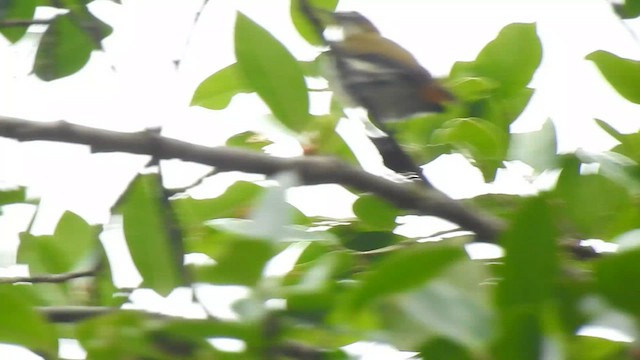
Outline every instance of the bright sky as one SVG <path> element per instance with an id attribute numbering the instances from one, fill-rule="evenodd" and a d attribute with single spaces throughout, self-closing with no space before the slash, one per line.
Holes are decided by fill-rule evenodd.
<path id="1" fill-rule="evenodd" d="M 268 111 L 253 95 L 238 96 L 227 110 L 217 112 L 188 106 L 195 87 L 210 74 L 233 62 L 232 33 L 235 10 L 239 9 L 271 31 L 299 58 L 310 59 L 318 53 L 297 35 L 288 18 L 288 0 L 212 0 L 201 15 L 199 23 L 193 28 L 193 20 L 201 0 L 125 0 L 123 6 L 104 0 L 91 5 L 96 14 L 114 26 L 114 33 L 104 42 L 106 52 L 94 54 L 89 65 L 76 75 L 47 84 L 28 74 L 35 46 L 28 38 L 12 46 L 0 37 L 0 84 L 0 107 L 3 115 L 46 121 L 63 119 L 79 124 L 115 130 L 134 131 L 161 124 L 165 135 L 205 145 L 220 145 L 228 136 L 247 129 L 262 130 L 280 141 L 273 151 L 278 154 L 296 155 L 300 150 L 293 140 L 282 135 L 263 118 Z M 594 151 L 607 149 L 615 143 L 593 123 L 593 118 L 603 119 L 625 133 L 640 129 L 640 107 L 624 100 L 603 80 L 594 65 L 583 59 L 589 52 L 602 49 L 624 57 L 640 59 L 640 44 L 613 14 L 606 0 L 499 0 L 487 1 L 461 0 L 341 0 L 341 10 L 358 10 L 370 18 L 386 36 L 405 46 L 435 75 L 445 75 L 455 61 L 472 60 L 481 48 L 506 24 L 514 22 L 536 22 L 543 45 L 543 62 L 532 83 L 537 92 L 527 111 L 512 127 L 516 132 L 536 130 L 548 118 L 553 120 L 559 134 L 560 151 L 582 148 Z M 49 233 L 64 209 L 74 211 L 92 223 L 108 223 L 110 207 L 129 181 L 146 161 L 146 157 L 121 154 L 91 154 L 82 146 L 42 143 L 18 143 L 0 138 L 0 187 L 27 185 L 34 196 L 41 196 L 44 216 L 38 218 L 36 232 Z M 465 197 L 488 191 L 533 192 L 537 188 L 526 180 L 529 171 L 526 167 L 514 166 L 499 176 L 498 185 L 482 185 L 480 174 L 458 156 L 446 156 L 427 166 L 427 174 L 435 184 L 455 197 Z M 9 270 L 1 267 L 13 263 L 18 231 L 23 231 L 32 208 L 23 204 L 4 207 L 0 223 L 0 275 Z M 350 214 L 351 196 L 335 196 L 336 187 L 328 185 L 313 188 L 323 198 L 336 199 L 329 204 L 311 207 L 304 189 L 292 191 L 291 201 L 309 214 Z M 202 166 L 172 162 L 168 172 L 171 187 L 185 185 L 208 170 Z M 222 176 L 200 192 L 200 196 L 221 191 L 219 184 L 230 184 L 234 177 Z M 131 268 L 124 265 L 121 270 L 122 281 L 137 281 L 127 276 Z M 632 21 L 629 25 L 640 35 L 640 23 Z M 172 62 L 182 58 L 178 70 Z"/>

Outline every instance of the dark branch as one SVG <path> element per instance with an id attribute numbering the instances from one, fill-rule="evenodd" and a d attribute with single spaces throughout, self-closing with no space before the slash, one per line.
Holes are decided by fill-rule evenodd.
<path id="1" fill-rule="evenodd" d="M 0 28 L 23 27 L 27 27 L 33 25 L 47 25 L 51 23 L 52 19 L 8 19 L 0 21 Z"/>
<path id="2" fill-rule="evenodd" d="M 59 274 L 50 274 L 27 277 L 16 277 L 0 278 L 0 284 L 30 283 L 60 283 L 68 281 L 74 279 L 85 277 L 91 277 L 95 275 L 95 270 L 89 270 L 85 271 L 72 272 Z"/>
<path id="3" fill-rule="evenodd" d="M 71 323 L 81 321 L 90 318 L 117 312 L 122 312 L 139 313 L 147 315 L 153 318 L 164 319 L 187 319 L 184 317 L 167 315 L 143 310 L 127 309 L 123 309 L 114 307 L 94 306 L 51 306 L 49 307 L 38 307 L 37 311 L 47 319 L 48 321 L 56 323 Z M 208 319 L 208 321 L 218 321 L 215 319 Z M 191 319 L 194 321 L 199 321 L 196 319 Z"/>
<path id="4" fill-rule="evenodd" d="M 69 323 L 81 321 L 85 319 L 107 314 L 116 311 L 124 311 L 117 308 L 105 307 L 81 306 L 61 306 L 59 307 L 41 307 L 37 309 L 39 313 L 51 322 L 58 323 Z"/>
<path id="5" fill-rule="evenodd" d="M 502 220 L 450 198 L 436 190 L 405 183 L 396 183 L 352 167 L 334 158 L 316 157 L 280 158 L 245 150 L 226 147 L 207 147 L 160 136 L 151 132 L 122 133 L 75 125 L 62 121 L 43 123 L 0 116 L 0 136 L 23 141 L 45 140 L 88 145 L 95 152 L 120 152 L 151 155 L 159 159 L 176 159 L 214 166 L 219 171 L 238 171 L 268 175 L 289 171 L 296 171 L 306 185 L 334 183 L 355 188 L 364 192 L 370 192 L 394 204 L 402 209 L 414 211 L 418 214 L 436 216 L 450 221 L 467 230 L 475 232 L 478 236 L 478 241 L 494 242 L 505 226 Z"/>
<path id="6" fill-rule="evenodd" d="M 124 309 L 115 307 L 97 306 L 47 306 L 45 307 L 37 307 L 36 310 L 50 322 L 59 323 L 72 323 L 95 317 L 113 313 L 136 313 L 143 314 L 154 319 L 174 319 L 187 321 L 191 321 L 195 323 L 202 322 L 221 322 L 225 321 L 213 317 L 202 319 L 189 318 L 181 316 L 176 316 L 136 309 Z"/>
<path id="7" fill-rule="evenodd" d="M 278 356 L 278 358 L 283 357 L 288 359 L 315 360 L 321 360 L 327 358 L 327 351 L 299 343 L 289 342 L 287 343 L 276 346 L 271 350 L 274 355 Z"/>

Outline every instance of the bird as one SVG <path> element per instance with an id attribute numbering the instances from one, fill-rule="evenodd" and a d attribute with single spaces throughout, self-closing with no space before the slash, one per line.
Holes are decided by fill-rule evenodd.
<path id="1" fill-rule="evenodd" d="M 454 95 L 449 91 L 422 66 L 411 53 L 395 42 L 383 36 L 371 21 L 357 11 L 330 13 L 331 26 L 337 27 L 341 32 L 341 40 L 327 40 L 331 64 L 326 72 L 330 85 L 347 106 L 359 106 L 367 110 L 369 118 L 379 126 L 387 122 L 398 121 L 423 113 L 442 112 L 447 104 L 455 101 Z"/>
<path id="2" fill-rule="evenodd" d="M 386 167 L 412 180 L 419 179 L 428 187 L 433 187 L 420 168 L 402 148 L 385 124 L 404 120 L 419 114 L 444 111 L 448 103 L 456 102 L 455 96 L 448 90 L 423 67 L 410 52 L 395 42 L 383 36 L 377 27 L 368 19 L 358 11 L 336 12 L 311 7 L 306 0 L 299 0 L 301 10 L 309 20 L 329 49 L 326 53 L 329 61 L 325 61 L 324 74 L 334 95 L 344 107 L 357 107 L 366 110 L 368 118 L 363 120 L 367 135 L 379 152 Z M 332 30 L 339 30 L 332 37 Z"/>

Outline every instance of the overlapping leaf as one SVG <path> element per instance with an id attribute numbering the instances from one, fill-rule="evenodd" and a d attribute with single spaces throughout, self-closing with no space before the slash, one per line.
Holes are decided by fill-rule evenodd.
<path id="1" fill-rule="evenodd" d="M 308 112 L 309 102 L 307 90 L 301 66 L 283 45 L 268 32 L 243 14 L 239 13 L 236 20 L 234 43 L 238 67 L 244 78 L 264 101 L 269 107 L 277 119 L 285 126 L 294 131 L 298 131 L 304 128 L 309 116 Z"/>
<path id="2" fill-rule="evenodd" d="M 554 222 L 544 197 L 539 197 L 530 200 L 516 215 L 509 229 L 501 238 L 501 244 L 505 247 L 506 255 L 504 260 L 503 277 L 497 290 L 497 306 L 500 317 L 500 331 L 495 350 L 498 359 L 539 359 L 541 350 L 543 333 L 542 329 L 545 318 L 545 304 L 551 296 L 558 276 L 558 256 Z"/>
<path id="3" fill-rule="evenodd" d="M 20 20 L 27 21 L 32 19 L 34 15 L 36 7 L 36 0 L 4 0 L 0 2 L 0 21 L 10 20 Z M 13 27 L 0 27 L 0 33 L 11 42 L 14 43 L 21 39 L 26 33 L 28 29 L 28 26 L 15 26 Z"/>
<path id="4" fill-rule="evenodd" d="M 143 286 L 151 288 L 165 296 L 175 288 L 183 284 L 182 271 L 183 255 L 181 245 L 175 243 L 183 240 L 175 238 L 176 234 L 173 226 L 178 226 L 167 219 L 171 216 L 168 202 L 163 201 L 164 194 L 156 174 L 152 174 L 138 176 L 130 185 L 119 209 L 122 213 L 125 238 L 134 263 L 143 278 Z"/>
<path id="5" fill-rule="evenodd" d="M 618 93 L 628 100 L 636 104 L 640 104 L 640 61 L 623 58 L 609 52 L 602 50 L 598 50 L 587 55 L 586 59 L 593 61 L 596 65 L 602 74 Z"/>

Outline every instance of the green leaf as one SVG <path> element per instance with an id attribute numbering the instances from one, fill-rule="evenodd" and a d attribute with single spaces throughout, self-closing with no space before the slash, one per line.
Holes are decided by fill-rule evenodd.
<path id="1" fill-rule="evenodd" d="M 306 15 L 300 11 L 300 0 L 292 0 L 291 3 L 290 12 L 292 21 L 299 34 L 309 43 L 315 45 L 322 45 L 323 41 L 318 33 L 318 30 L 310 22 Z M 333 12 L 338 4 L 338 0 L 306 0 L 312 8 L 326 11 Z"/>
<path id="2" fill-rule="evenodd" d="M 215 198 L 209 199 L 180 198 L 171 200 L 172 207 L 174 208 L 182 228 L 186 233 L 189 236 L 202 231 L 205 221 L 219 218 L 234 217 L 245 217 L 249 212 L 250 208 L 259 195 L 265 192 L 263 188 L 253 183 L 242 181 L 238 181 L 232 185 L 221 195 Z"/>
<path id="3" fill-rule="evenodd" d="M 493 277 L 486 265 L 469 259 L 462 259 L 449 267 L 425 285 L 416 290 L 389 297 L 381 304 L 383 311 L 382 316 L 384 320 L 382 327 L 388 332 L 388 336 L 393 345 L 399 348 L 415 349 L 420 347 L 426 340 L 435 336 L 442 337 L 471 349 L 485 347 L 488 341 L 494 337 L 496 327 L 491 301 L 493 294 L 492 288 L 478 285 Z"/>
<path id="4" fill-rule="evenodd" d="M 602 338 L 586 336 L 577 336 L 570 342 L 570 360 L 617 360 L 626 359 L 625 354 L 629 345 L 625 343 Z"/>
<path id="5" fill-rule="evenodd" d="M 466 254 L 462 248 L 450 246 L 445 244 L 423 244 L 415 246 L 394 253 L 372 267 L 371 271 L 365 274 L 360 285 L 355 289 L 350 296 L 348 305 L 349 309 L 356 310 L 382 296 L 404 291 L 421 285 L 438 275 L 444 268 L 465 257 Z"/>
<path id="6" fill-rule="evenodd" d="M 165 296 L 183 283 L 181 276 L 182 270 L 183 255 L 179 245 L 174 242 L 182 240 L 176 239 L 171 224 L 167 219 L 170 213 L 169 205 L 163 201 L 164 195 L 158 176 L 153 173 L 136 177 L 130 185 L 119 209 L 122 213 L 124 233 L 133 261 L 144 280 L 142 285 L 152 289 Z"/>
<path id="7" fill-rule="evenodd" d="M 397 243 L 404 238 L 389 231 L 364 231 L 360 230 L 341 237 L 342 243 L 346 248 L 357 251 L 366 252 L 387 247 Z"/>
<path id="8" fill-rule="evenodd" d="M 629 134 L 624 134 L 620 133 L 604 121 L 596 119 L 596 123 L 605 131 L 614 138 L 620 142 L 620 144 L 614 147 L 611 151 L 618 153 L 627 157 L 640 164 L 640 132 L 633 133 Z"/>
<path id="9" fill-rule="evenodd" d="M 20 234 L 20 245 L 18 251 L 18 259 L 20 263 L 29 264 L 30 274 L 56 274 L 89 269 L 95 266 L 99 249 L 101 245 L 98 238 L 100 227 L 88 225 L 84 219 L 68 211 L 63 214 L 57 225 L 53 235 L 36 236 L 26 233 Z M 72 304 L 86 300 L 82 291 L 73 291 L 82 283 L 72 282 L 67 282 L 60 284 L 37 284 L 38 294 L 46 305 L 61 305 Z"/>
<path id="10" fill-rule="evenodd" d="M 252 87 L 249 83 L 243 76 L 242 72 L 238 68 L 238 64 L 234 63 L 216 72 L 200 83 L 193 95 L 190 106 L 201 106 L 209 109 L 220 110 L 226 108 L 234 96 L 240 93 L 250 93 L 254 91 Z"/>
<path id="11" fill-rule="evenodd" d="M 213 265 L 198 266 L 194 268 L 197 280 L 215 284 L 226 285 L 239 285 L 254 286 L 260 279 L 266 263 L 276 254 L 276 250 L 271 242 L 261 239 L 244 238 L 239 236 L 226 235 L 222 237 L 218 237 L 215 241 L 223 241 L 218 256 L 212 256 L 217 263 Z"/>
<path id="12" fill-rule="evenodd" d="M 112 265 L 101 242 L 98 251 L 98 258 L 100 262 L 95 278 L 94 286 L 95 288 L 92 294 L 92 305 L 103 306 L 119 307 L 129 299 L 120 289 L 116 287 L 113 281 Z M 112 262 L 117 264 L 117 260 Z"/>
<path id="13" fill-rule="evenodd" d="M 19 188 L 8 190 L 0 190 L 0 206 L 9 204 L 25 202 L 26 200 L 26 187 L 19 187 Z"/>
<path id="14" fill-rule="evenodd" d="M 587 55 L 586 59 L 594 62 L 602 74 L 618 93 L 629 101 L 640 105 L 640 61 L 623 58 L 603 50 L 598 50 Z"/>
<path id="15" fill-rule="evenodd" d="M 9 20 L 31 20 L 34 16 L 36 5 L 36 0 L 2 0 L 0 3 L 0 21 Z M 28 29 L 28 26 L 17 26 L 13 27 L 0 27 L 0 33 L 8 40 L 12 43 L 14 43 L 21 39 L 26 33 Z"/>
<path id="16" fill-rule="evenodd" d="M 54 232 L 55 241 L 64 249 L 66 256 L 69 261 L 68 269 L 64 271 L 79 270 L 83 265 L 87 266 L 91 263 L 88 261 L 94 259 L 95 252 L 99 245 L 98 233 L 100 229 L 89 225 L 84 219 L 72 212 L 66 211 L 63 215 L 58 223 Z"/>
<path id="17" fill-rule="evenodd" d="M 42 80 L 49 81 L 68 76 L 78 71 L 86 65 L 94 48 L 94 43 L 90 36 L 81 28 L 76 25 L 71 19 L 70 12 L 68 14 L 57 16 L 48 27 L 43 36 L 39 44 L 34 65 L 34 72 Z"/>
<path id="18" fill-rule="evenodd" d="M 525 198 L 519 195 L 501 194 L 484 194 L 464 201 L 469 202 L 472 206 L 476 206 L 495 215 L 509 220 L 521 205 L 525 199 Z"/>
<path id="19" fill-rule="evenodd" d="M 502 130 L 489 121 L 477 118 L 460 118 L 447 121 L 442 127 L 434 132 L 432 138 L 432 144 L 450 144 L 455 147 L 458 151 L 471 157 L 475 161 L 474 165 L 482 171 L 486 181 L 490 181 L 494 179 L 497 169 L 502 166 L 502 162 L 506 157 L 508 142 L 508 135 Z"/>
<path id="20" fill-rule="evenodd" d="M 530 81 L 541 60 L 542 52 L 541 43 L 536 33 L 536 24 L 513 23 L 506 26 L 501 30 L 497 37 L 483 48 L 472 65 L 472 76 L 485 77 L 497 81 L 500 85 L 498 92 L 503 95 L 509 95 L 526 86 Z M 451 75 L 458 72 L 455 65 Z M 451 76 L 455 79 L 459 76 Z"/>
<path id="21" fill-rule="evenodd" d="M 263 28 L 258 25 L 243 14 L 239 13 L 236 20 L 235 33 L 235 49 L 238 67 L 246 80 L 270 108 L 277 119 L 285 126 L 294 131 L 299 131 L 304 128 L 309 118 L 308 109 L 309 105 L 308 94 L 301 66 L 282 44 Z"/>
<path id="22" fill-rule="evenodd" d="M 544 304 L 551 297 L 558 275 L 558 263 L 554 221 L 544 197 L 538 197 L 529 200 L 516 215 L 510 227 L 501 237 L 500 242 L 504 247 L 506 254 L 504 259 L 503 278 L 497 288 L 497 306 L 499 310 L 501 321 L 500 333 L 496 345 L 499 359 L 538 359 L 541 346 L 541 329 L 544 313 Z"/>
<path id="23" fill-rule="evenodd" d="M 499 290 L 498 305 L 507 310 L 512 307 L 539 305 L 550 296 L 558 272 L 557 246 L 555 239 L 555 228 L 554 221 L 543 196 L 529 200 L 516 215 L 510 227 L 501 237 L 500 242 L 504 247 L 506 254 L 504 261 L 504 278 L 500 285 Z"/>
<path id="24" fill-rule="evenodd" d="M 335 331 L 335 328 L 324 326 L 298 326 L 294 327 L 290 326 L 283 330 L 281 336 L 289 341 L 309 344 L 313 344 L 317 348 L 328 349 L 322 352 L 324 356 L 319 359 L 326 360 L 356 360 L 352 357 L 348 356 L 343 357 L 333 355 L 339 350 L 334 350 L 334 354 L 329 353 L 330 349 L 337 349 L 361 340 L 357 333 L 346 331 Z M 303 317 L 303 321 L 309 323 L 304 315 L 296 314 L 299 318 Z"/>
<path id="25" fill-rule="evenodd" d="M 558 165 L 556 133 L 553 123 L 549 120 L 546 120 L 541 129 L 537 131 L 525 133 L 515 133 L 511 135 L 510 146 L 508 152 L 508 160 L 520 160 L 532 166 L 537 172 L 541 172 L 545 170 L 556 168 Z"/>
<path id="26" fill-rule="evenodd" d="M 331 252 L 310 263 L 302 266 L 298 265 L 289 277 L 297 277 L 295 284 L 285 289 L 285 297 L 287 301 L 287 310 L 299 314 L 308 318 L 314 314 L 318 314 L 322 316 L 335 305 L 335 301 L 337 293 L 335 278 L 340 273 L 346 271 L 350 271 L 353 265 L 352 258 L 350 255 L 344 252 Z"/>
<path id="27" fill-rule="evenodd" d="M 420 354 L 422 358 L 427 359 L 450 360 L 473 360 L 467 349 L 459 344 L 445 338 L 436 338 L 427 342 L 420 347 Z"/>
<path id="28" fill-rule="evenodd" d="M 32 274 L 54 274 L 87 269 L 91 264 L 98 246 L 98 228 L 92 227 L 76 214 L 66 211 L 60 219 L 52 236 L 48 235 L 36 236 L 26 233 L 20 235 L 21 240 L 18 252 L 18 262 L 29 264 Z"/>
<path id="29" fill-rule="evenodd" d="M 451 88 L 456 97 L 465 101 L 470 102 L 489 97 L 494 90 L 500 85 L 497 82 L 489 78 L 468 76 L 455 79 L 454 83 Z"/>
<path id="30" fill-rule="evenodd" d="M 235 147 L 253 150 L 256 151 L 261 151 L 265 147 L 269 145 L 273 144 L 273 142 L 269 140 L 264 136 L 255 132 L 251 131 L 246 131 L 235 135 L 231 137 L 226 141 L 225 145 L 231 147 Z"/>
<path id="31" fill-rule="evenodd" d="M 332 283 L 331 280 L 335 274 L 338 267 L 339 259 L 340 255 L 345 255 L 345 252 L 332 252 L 326 254 L 312 262 L 307 264 L 304 266 L 297 266 L 295 272 L 298 273 L 303 272 L 298 277 L 298 281 L 288 289 L 288 292 L 314 292 L 323 291 L 330 287 Z"/>
<path id="32" fill-rule="evenodd" d="M 597 291 L 601 294 L 613 305 L 636 316 L 640 316 L 640 304 L 637 300 L 636 294 L 640 292 L 640 284 L 637 280 L 640 275 L 640 249 L 636 249 L 609 255 L 598 260 L 595 266 L 595 275 Z"/>
<path id="33" fill-rule="evenodd" d="M 278 182 L 278 186 L 268 187 L 262 196 L 259 202 L 257 202 L 251 212 L 250 218 L 252 221 L 252 226 L 249 235 L 258 238 L 269 239 L 276 241 L 284 239 L 288 231 L 287 226 L 291 225 L 296 209 L 286 201 L 286 192 L 290 188 L 300 185 L 300 180 L 296 172 L 290 171 L 278 173 L 273 178 Z"/>
<path id="34" fill-rule="evenodd" d="M 323 68 L 322 64 L 324 64 L 326 55 L 325 53 L 320 53 L 315 59 L 308 61 L 298 61 L 301 67 L 305 76 L 308 77 L 323 77 Z"/>
<path id="35" fill-rule="evenodd" d="M 89 11 L 88 6 L 93 0 L 62 0 L 66 2 L 66 7 L 71 11 L 68 13 L 72 15 L 72 20 L 90 36 L 94 42 L 95 49 L 101 49 L 101 41 L 112 33 L 112 27 L 103 22 Z"/>
<path id="36" fill-rule="evenodd" d="M 529 360 L 537 360 L 542 358 L 542 345 L 543 341 L 541 323 L 539 317 L 531 311 L 523 310 L 506 312 L 502 315 L 501 328 L 502 336 L 496 344 L 493 350 L 496 360 L 510 360 L 514 359 Z"/>
<path id="37" fill-rule="evenodd" d="M 61 273 L 69 270 L 69 264 L 64 252 L 60 246 L 51 235 L 43 235 L 37 236 L 27 233 L 20 233 L 20 244 L 18 250 L 18 263 L 29 264 L 31 274 Z"/>
<path id="38" fill-rule="evenodd" d="M 548 308 L 547 315 L 553 313 L 552 316 L 547 316 L 547 320 L 557 315 L 556 324 L 552 325 L 556 329 L 550 329 L 547 326 L 547 333 L 553 332 L 552 336 L 564 335 L 573 336 L 576 334 L 576 330 L 593 319 L 592 313 L 585 311 L 583 305 L 587 298 L 593 295 L 594 291 L 592 278 L 589 281 L 577 280 L 572 276 L 560 276 L 557 282 L 554 295 L 554 307 Z"/>
<path id="39" fill-rule="evenodd" d="M 623 4 L 615 3 L 611 3 L 612 6 L 616 13 L 623 19 L 628 19 L 635 18 L 640 16 L 640 0 L 625 0 Z"/>
<path id="40" fill-rule="evenodd" d="M 401 212 L 392 204 L 373 195 L 362 195 L 353 204 L 353 213 L 370 228 L 377 230 L 393 230 L 396 226 L 396 218 Z"/>
<path id="41" fill-rule="evenodd" d="M 509 131 L 509 127 L 519 116 L 524 110 L 534 93 L 533 89 L 525 87 L 508 95 L 500 96 L 494 96 L 484 101 L 482 111 L 476 116 L 486 119 L 490 119 L 497 126 L 501 127 L 507 135 Z"/>
<path id="42" fill-rule="evenodd" d="M 394 133 L 397 140 L 418 164 L 428 163 L 443 154 L 451 153 L 453 150 L 451 144 L 435 144 L 432 140 L 433 134 L 438 131 L 443 124 L 451 120 L 450 116 L 443 113 L 436 113 L 420 116 L 415 118 L 392 124 Z"/>
<path id="43" fill-rule="evenodd" d="M 85 66 L 89 59 L 92 51 L 101 49 L 101 41 L 112 32 L 112 28 L 91 14 L 86 7 L 86 2 L 67 5 L 72 10 L 62 15 L 58 15 L 50 24 L 41 39 L 38 48 L 34 65 L 34 73 L 42 80 L 49 81 L 68 76 L 78 71 Z"/>
<path id="44" fill-rule="evenodd" d="M 147 358 L 152 359 L 165 359 L 160 350 L 153 347 L 147 333 L 148 325 L 145 321 L 145 314 L 125 311 L 120 311 L 87 320 L 77 326 L 77 336 L 82 346 L 87 352 L 87 358 L 98 360 Z"/>
<path id="45" fill-rule="evenodd" d="M 57 357 L 58 351 L 57 352 L 58 341 L 55 329 L 36 311 L 35 304 L 30 296 L 18 286 L 6 285 L 0 285 L 0 309 L 4 309 L 0 313 L 0 343 L 9 343 L 23 346 L 33 351 L 46 354 L 51 358 Z"/>
<path id="46" fill-rule="evenodd" d="M 65 8 L 75 12 L 86 8 L 86 6 L 93 0 L 48 0 L 50 4 L 54 5 L 58 5 L 58 7 Z"/>
<path id="47" fill-rule="evenodd" d="M 637 227 L 640 216 L 626 189 L 609 179 L 599 174 L 580 175 L 578 160 L 572 160 L 563 170 L 558 180 L 556 191 L 557 195 L 561 201 L 561 206 L 564 214 L 568 217 L 582 236 L 608 239 L 623 232 Z"/>
<path id="48" fill-rule="evenodd" d="M 24 232 L 20 234 L 20 242 L 17 255 L 17 262 L 20 264 L 28 264 L 31 275 L 54 274 L 62 273 L 68 270 L 70 266 L 62 244 L 56 241 L 52 235 L 43 235 L 37 236 Z M 44 304 L 49 305 L 65 305 L 73 303 L 73 295 L 70 289 L 70 283 L 64 283 L 60 284 L 38 284 L 38 294 Z"/>
<path id="49" fill-rule="evenodd" d="M 220 319 L 213 321 L 210 319 L 203 320 L 197 319 L 180 319 L 176 318 L 160 325 L 158 330 L 168 334 L 176 338 L 191 339 L 198 338 L 202 339 L 215 338 L 230 338 L 241 339 L 250 343 L 258 341 L 262 335 L 259 324 L 244 323 L 235 321 L 224 321 Z"/>
<path id="50" fill-rule="evenodd" d="M 607 178 L 622 186 L 634 196 L 640 194 L 640 166 L 635 162 L 617 152 L 606 151 L 597 153 L 592 153 L 580 151 L 575 153 L 579 160 L 584 163 L 594 163 L 598 165 L 598 173 Z"/>
<path id="51" fill-rule="evenodd" d="M 321 242 L 311 242 L 307 244 L 307 245 L 299 256 L 297 261 L 296 266 L 302 265 L 313 262 L 328 253 L 333 252 L 334 248 L 328 244 Z"/>
<path id="52" fill-rule="evenodd" d="M 304 130 L 305 137 L 309 140 L 305 141 L 304 150 L 304 155 L 332 155 L 352 164 L 358 164 L 357 160 L 351 149 L 340 135 L 335 130 L 340 117 L 330 114 L 326 115 L 311 116 L 310 120 Z"/>

